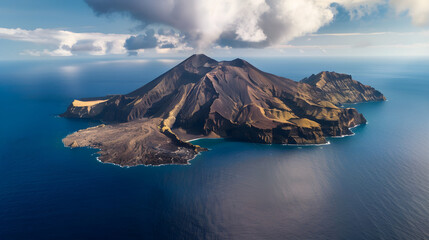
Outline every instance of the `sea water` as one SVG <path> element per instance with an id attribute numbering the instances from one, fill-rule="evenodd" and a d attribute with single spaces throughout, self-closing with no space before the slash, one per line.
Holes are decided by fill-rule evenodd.
<path id="1" fill-rule="evenodd" d="M 429 239 L 429 72 L 428 59 L 408 58 L 275 58 L 255 58 L 247 60 L 263 71 L 298 80 L 323 70 L 342 72 L 353 75 L 354 79 L 373 86 L 386 95 L 388 101 L 352 105 L 365 115 L 370 123 L 353 129 L 355 136 L 329 139 L 330 145 L 301 147 L 244 143 L 225 140 L 197 140 L 196 143 L 210 149 L 193 159 L 190 165 L 174 166 L 124 168 L 98 162 L 95 149 L 71 149 L 63 147 L 61 139 L 74 131 L 99 124 L 93 121 L 57 118 L 74 98 L 126 93 L 138 88 L 178 63 L 177 59 L 96 59 L 85 60 L 0 61 L 0 239 L 335 239 Z"/>

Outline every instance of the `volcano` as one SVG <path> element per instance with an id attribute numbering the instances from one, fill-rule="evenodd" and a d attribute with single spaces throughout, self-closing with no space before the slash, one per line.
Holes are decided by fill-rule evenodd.
<path id="1" fill-rule="evenodd" d="M 200 53 L 190 57 L 152 81 L 129 94 L 74 100 L 61 116 L 69 118 L 82 118 L 99 120 L 105 124 L 76 132 L 63 139 L 65 146 L 74 147 L 91 147 L 100 149 L 99 159 L 104 162 L 114 163 L 122 166 L 172 164 L 185 164 L 199 152 L 207 150 L 187 141 L 199 137 L 213 137 L 226 138 L 242 141 L 271 144 L 322 144 L 327 142 L 326 138 L 352 134 L 350 128 L 366 123 L 366 119 L 355 108 L 343 108 L 341 104 L 374 101 L 384 101 L 385 97 L 378 91 L 353 79 L 350 75 L 331 72 L 322 72 L 304 79 L 298 82 L 261 71 L 243 59 L 219 62 Z"/>

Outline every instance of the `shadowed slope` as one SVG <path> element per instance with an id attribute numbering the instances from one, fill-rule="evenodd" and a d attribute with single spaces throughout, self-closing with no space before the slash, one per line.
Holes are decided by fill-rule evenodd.
<path id="1" fill-rule="evenodd" d="M 158 111 L 168 102 L 169 98 L 173 98 L 174 94 L 181 93 L 182 87 L 196 82 L 214 67 L 218 62 L 204 55 L 193 55 L 178 65 L 142 87 L 126 95 L 116 95 L 112 97 L 95 98 L 92 100 L 104 100 L 109 99 L 101 104 L 98 104 L 96 108 L 86 109 L 72 104 L 67 111 L 61 116 L 75 118 L 88 118 L 97 119 L 110 122 L 126 122 L 142 118 L 146 116 L 164 115 Z"/>

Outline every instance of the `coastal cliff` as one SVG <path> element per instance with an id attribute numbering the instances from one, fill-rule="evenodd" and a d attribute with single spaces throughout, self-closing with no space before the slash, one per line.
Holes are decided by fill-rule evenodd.
<path id="1" fill-rule="evenodd" d="M 351 75 L 324 71 L 318 74 L 313 75 L 300 81 L 302 83 L 306 83 L 320 90 L 320 97 L 326 100 L 335 104 L 348 103 L 354 103 L 374 101 L 383 101 L 387 99 L 381 93 L 370 86 L 365 85 L 355 80 L 353 80 Z"/>
<path id="2" fill-rule="evenodd" d="M 63 142 L 66 146 L 75 147 L 88 146 L 101 149 L 100 160 L 125 165 L 180 163 L 185 163 L 199 152 L 206 150 L 187 142 L 186 136 L 214 136 L 258 143 L 297 144 L 319 144 L 327 142 L 326 137 L 348 135 L 351 127 L 366 123 L 366 119 L 355 108 L 341 108 L 341 103 L 348 103 L 374 101 L 384 101 L 385 97 L 381 93 L 369 86 L 364 85 L 352 79 L 350 75 L 326 72 L 313 75 L 298 82 L 261 71 L 246 61 L 240 59 L 218 62 L 204 55 L 193 55 L 156 79 L 129 94 L 86 99 L 75 100 L 61 116 L 71 118 L 84 118 L 100 120 L 108 124 L 108 132 L 121 138 L 113 144 L 103 136 L 109 135 L 104 128 L 83 130 L 66 137 Z M 147 134 L 123 134 L 137 125 L 139 129 L 153 129 Z M 118 149 L 127 149 L 129 141 L 137 151 L 129 150 L 126 155 Z M 92 136 L 99 136 L 91 141 L 87 141 Z M 156 154 L 157 150 L 165 155 Z M 169 143 L 163 145 L 164 140 Z"/>

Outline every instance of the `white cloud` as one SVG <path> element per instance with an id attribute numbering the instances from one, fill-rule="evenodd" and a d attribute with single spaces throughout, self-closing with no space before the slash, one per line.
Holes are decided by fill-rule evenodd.
<path id="1" fill-rule="evenodd" d="M 145 24 L 160 24 L 167 25 L 179 30 L 186 36 L 186 40 L 192 45 L 199 48 L 218 45 L 236 47 L 264 47 L 283 43 L 306 34 L 317 32 L 321 27 L 330 23 L 337 12 L 334 3 L 341 5 L 348 10 L 353 17 L 359 17 L 374 11 L 378 4 L 386 4 L 386 0 L 161 0 L 157 1 L 149 0 L 84 0 L 99 14 L 109 14 L 113 12 L 126 12 L 136 19 L 141 21 Z"/>
<path id="2" fill-rule="evenodd" d="M 187 45 L 184 40 L 184 36 L 178 33 L 168 34 L 170 33 L 164 34 L 163 34 L 158 33 L 153 35 L 157 38 L 158 43 L 156 48 L 157 50 L 162 49 L 166 49 L 170 51 L 175 51 L 192 50 L 192 48 Z"/>
<path id="3" fill-rule="evenodd" d="M 304 35 L 316 32 L 322 27 L 330 23 L 337 12 L 336 6 L 340 5 L 348 11 L 353 19 L 375 12 L 380 5 L 387 6 L 391 5 L 399 12 L 407 11 L 415 24 L 420 25 L 429 24 L 429 0 L 423 0 L 161 0 L 157 1 L 149 0 L 85 0 L 88 4 L 98 14 L 109 14 L 113 12 L 124 12 L 146 24 L 163 24 L 174 28 L 182 32 L 190 44 L 201 49 L 211 46 L 250 47 L 260 48 L 283 43 Z"/>
<path id="4" fill-rule="evenodd" d="M 408 14 L 412 19 L 414 24 L 420 26 L 428 26 L 429 24 L 429 1 L 427 0 L 390 0 L 390 3 L 396 8 L 397 12 L 407 12 Z"/>
<path id="5" fill-rule="evenodd" d="M 158 1 L 148 0 L 85 0 L 99 14 L 115 12 L 128 12 L 135 18 L 146 24 L 158 23 L 170 26 L 181 31 L 192 45 L 199 48 L 204 48 L 216 43 L 225 46 L 231 45 L 263 47 L 289 40 L 301 35 L 314 32 L 332 20 L 335 12 L 330 5 L 333 1 L 319 0 L 193 0 L 162 0 Z"/>
<path id="6" fill-rule="evenodd" d="M 125 34 L 86 33 L 77 33 L 69 31 L 50 29 L 43 29 L 39 28 L 34 30 L 26 30 L 18 28 L 14 29 L 8 28 L 0 28 L 0 39 L 6 39 L 16 41 L 20 41 L 29 42 L 37 44 L 41 44 L 48 47 L 50 49 L 36 50 L 24 50 L 21 55 L 40 56 L 44 55 L 51 56 L 70 56 L 83 53 L 84 54 L 95 55 L 118 54 L 126 54 L 127 50 L 124 46 L 125 42 L 133 35 Z M 170 35 L 154 34 L 158 42 L 157 48 L 162 45 L 171 44 L 173 51 L 190 49 L 182 44 L 179 35 Z M 139 52 L 143 52 L 143 50 L 138 50 Z"/>
<path id="7" fill-rule="evenodd" d="M 41 51 L 29 50 L 22 52 L 35 56 L 45 55 L 56 56 L 70 56 L 77 52 L 84 52 L 93 55 L 120 54 L 127 53 L 124 47 L 125 40 L 131 35 L 119 34 L 89 33 L 76 33 L 68 31 L 51 29 L 43 29 L 39 28 L 34 30 L 26 30 L 18 28 L 14 29 L 6 28 L 0 28 L 0 38 L 12 40 L 29 42 L 47 45 L 55 49 L 51 50 L 45 49 Z"/>
<path id="8" fill-rule="evenodd" d="M 160 24 L 174 30 L 167 32 L 152 30 L 151 38 L 146 39 L 147 33 L 135 36 L 126 34 L 82 33 L 51 29 L 38 29 L 32 30 L 0 28 L 0 38 L 18 41 L 24 41 L 49 46 L 42 50 L 26 50 L 22 54 L 37 56 L 45 55 L 60 56 L 69 56 L 83 53 L 93 55 L 118 54 L 125 54 L 128 50 L 123 46 L 128 42 L 136 44 L 135 48 L 128 47 L 130 55 L 143 53 L 145 48 L 154 48 L 153 52 L 164 53 L 192 50 L 192 47 L 217 49 L 244 48 L 259 48 L 294 42 L 302 36 L 312 36 L 311 42 L 315 41 L 314 37 L 331 37 L 342 37 L 343 45 L 360 46 L 366 46 L 374 44 L 372 37 L 379 36 L 381 40 L 389 32 L 367 33 L 314 34 L 322 27 L 332 22 L 337 11 L 336 4 L 340 5 L 350 12 L 353 19 L 376 11 L 379 5 L 390 6 L 400 13 L 406 12 L 417 26 L 429 24 L 429 0 L 161 0 L 157 1 L 149 0 L 84 0 L 99 14 L 108 14 L 114 12 L 125 12 L 150 27 Z M 348 41 L 353 36 L 367 37 L 362 40 Z M 146 47 L 136 46 L 141 43 Z M 332 40 L 326 38 L 326 43 Z"/>

